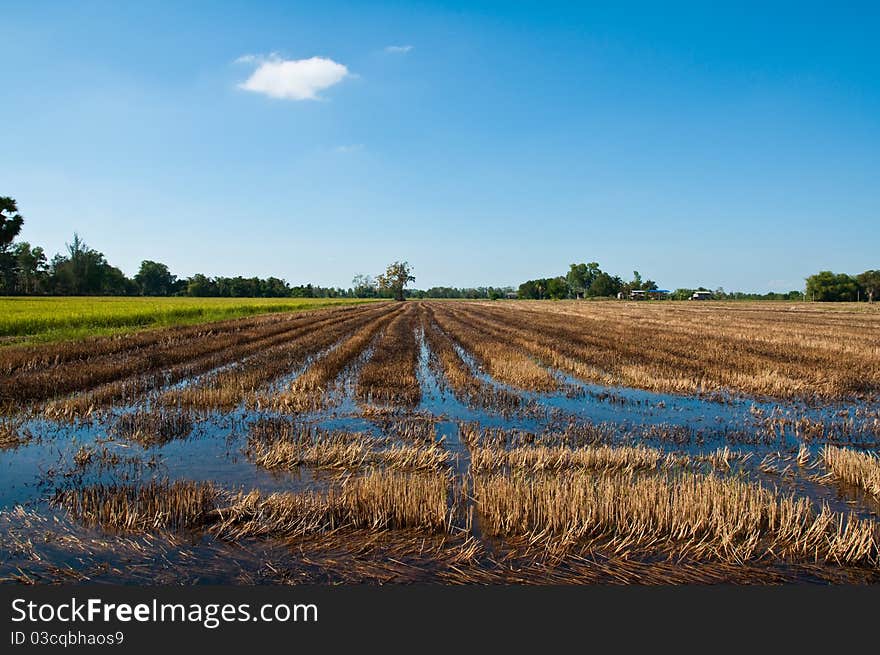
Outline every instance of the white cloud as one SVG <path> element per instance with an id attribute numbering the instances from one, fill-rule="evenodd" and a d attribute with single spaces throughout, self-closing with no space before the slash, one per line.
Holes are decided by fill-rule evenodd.
<path id="1" fill-rule="evenodd" d="M 299 100 L 315 100 L 320 99 L 317 93 L 338 83 L 350 75 L 347 67 L 328 58 L 318 57 L 296 60 L 286 60 L 273 53 L 267 57 L 248 55 L 238 58 L 237 62 L 259 64 L 249 78 L 238 86 L 242 89 L 263 94 L 273 98 Z"/>
<path id="2" fill-rule="evenodd" d="M 413 45 L 390 45 L 385 48 L 385 53 L 399 54 L 403 54 L 407 53 L 413 49 Z"/>
<path id="3" fill-rule="evenodd" d="M 360 151 L 364 149 L 364 144 L 357 143 L 353 144 L 341 145 L 335 147 L 334 151 L 338 153 L 349 153 L 356 152 Z"/>

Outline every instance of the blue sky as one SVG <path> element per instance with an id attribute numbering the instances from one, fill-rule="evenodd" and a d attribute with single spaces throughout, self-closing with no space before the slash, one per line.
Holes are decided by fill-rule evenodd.
<path id="1" fill-rule="evenodd" d="M 32 1 L 0 4 L 5 44 L 0 57 L 4 99 L 0 106 L 0 194 L 16 197 L 27 222 L 21 236 L 56 253 L 76 231 L 130 275 L 145 257 L 165 262 L 178 274 L 275 275 L 296 282 L 348 286 L 355 272 L 376 273 L 394 259 L 409 259 L 415 269 L 418 287 L 516 284 L 531 277 L 564 273 L 570 262 L 594 261 L 627 279 L 635 268 L 667 288 L 696 285 L 753 291 L 800 289 L 805 276 L 822 268 L 855 273 L 880 266 L 875 239 L 880 218 L 880 12 L 875 3 L 730 3 L 613 3 L 613 7 L 544 2 L 376 2 L 47 3 Z"/>

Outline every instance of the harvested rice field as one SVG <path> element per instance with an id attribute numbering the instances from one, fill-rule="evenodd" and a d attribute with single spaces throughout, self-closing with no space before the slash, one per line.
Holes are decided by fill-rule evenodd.
<path id="1" fill-rule="evenodd" d="M 36 584 L 85 581 L 139 584 L 195 583 L 685 584 L 880 583 L 880 312 L 865 304 L 518 301 L 489 302 L 409 301 L 341 306 L 67 341 L 0 347 L 0 580 Z"/>

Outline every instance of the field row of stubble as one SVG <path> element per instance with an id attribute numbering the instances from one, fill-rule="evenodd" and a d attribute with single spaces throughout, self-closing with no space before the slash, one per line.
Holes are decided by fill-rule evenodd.
<path id="1" fill-rule="evenodd" d="M 161 392 L 160 402 L 187 406 L 231 407 L 263 390 L 267 390 L 271 382 L 286 375 L 292 375 L 328 349 L 344 345 L 349 336 L 365 329 L 373 336 L 401 309 L 390 302 L 289 314 L 281 314 L 145 332 L 120 336 L 31 346 L 16 346 L 0 349 L 0 403 L 7 413 L 30 407 L 45 409 L 50 416 L 81 414 L 93 408 L 136 403 L 147 394 Z"/>
<path id="2" fill-rule="evenodd" d="M 420 403 L 421 391 L 417 370 L 425 310 L 417 304 L 373 303 L 366 305 L 258 317 L 89 340 L 0 348 L 0 407 L 7 415 L 34 409 L 53 419 L 81 417 L 111 407 L 133 407 L 140 422 L 161 424 L 166 409 L 175 411 L 204 410 L 263 409 L 295 414 L 326 410 L 338 405 L 348 393 L 359 405 L 413 408 Z M 149 400 L 150 410 L 137 409 Z"/>
<path id="3" fill-rule="evenodd" d="M 552 367 L 589 382 L 684 394 L 730 392 L 785 398 L 811 398 L 828 400 L 875 396 L 880 388 L 880 311 L 863 306 L 831 307 L 815 304 L 737 303 L 708 303 L 532 302 L 525 301 L 500 303 L 435 303 L 430 306 L 440 324 L 486 362 L 488 373 L 505 382 L 530 389 L 545 389 L 554 382 L 545 375 L 544 367 Z"/>

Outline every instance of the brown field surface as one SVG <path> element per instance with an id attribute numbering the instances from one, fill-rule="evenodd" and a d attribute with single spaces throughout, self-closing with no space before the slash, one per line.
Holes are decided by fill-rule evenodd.
<path id="1" fill-rule="evenodd" d="M 0 580 L 17 581 L 195 582 L 678 583 L 879 582 L 880 567 L 880 311 L 866 304 L 663 302 L 408 301 L 325 308 L 76 340 L 0 347 Z"/>
<path id="2" fill-rule="evenodd" d="M 483 348 L 515 348 L 541 362 L 587 381 L 678 393 L 728 391 L 783 397 L 810 396 L 838 398 L 876 394 L 880 388 L 880 306 L 803 303 L 617 302 L 521 302 L 436 304 L 436 310 L 453 330 L 460 330 L 466 339 L 489 341 Z M 524 374 L 506 376 L 512 383 L 531 384 Z M 492 365 L 491 353 L 486 355 L 488 365 Z"/>

